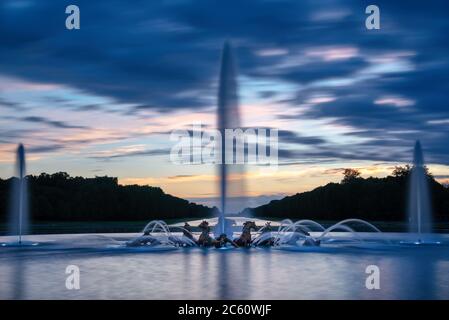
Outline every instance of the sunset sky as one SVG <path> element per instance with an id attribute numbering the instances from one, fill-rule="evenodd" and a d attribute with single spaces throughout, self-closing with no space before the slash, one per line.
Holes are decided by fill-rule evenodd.
<path id="1" fill-rule="evenodd" d="M 449 40 L 449 5 L 444 1 L 305 1 L 221 0 L 117 1 L 1 0 L 0 5 L 0 178 L 10 177 L 14 171 L 14 151 L 20 141 L 27 148 L 28 174 L 62 172 L 89 177 L 107 175 L 118 177 L 121 184 L 148 184 L 162 187 L 167 193 L 212 205 L 216 196 L 216 168 L 211 165 L 176 165 L 169 162 L 169 152 L 174 143 L 168 138 L 171 130 L 187 128 L 198 122 L 211 127 L 216 125 L 216 100 L 221 46 L 226 39 L 231 40 L 238 63 L 240 105 L 244 127 L 266 127 L 279 129 L 280 151 L 277 171 L 251 165 L 246 172 L 247 192 L 253 199 L 252 205 L 263 203 L 270 199 L 308 190 L 331 181 L 340 181 L 342 167 L 359 168 L 364 177 L 388 175 L 395 165 L 411 162 L 414 141 L 420 138 L 430 170 L 440 182 L 449 179 Z M 381 30 L 365 29 L 365 7 L 370 4 L 379 5 L 381 13 Z M 81 30 L 65 29 L 65 7 L 70 4 L 78 5 L 81 12 Z"/>

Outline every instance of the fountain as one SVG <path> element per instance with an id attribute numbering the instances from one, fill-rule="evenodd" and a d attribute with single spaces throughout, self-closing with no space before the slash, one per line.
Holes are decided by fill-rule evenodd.
<path id="1" fill-rule="evenodd" d="M 424 237 L 428 239 L 432 231 L 432 222 L 430 204 L 429 188 L 427 179 L 426 169 L 424 165 L 424 160 L 422 148 L 419 140 L 417 140 L 414 147 L 413 162 L 413 166 L 410 175 L 410 182 L 408 210 L 409 233 L 417 237 L 417 244 L 424 242 Z"/>
<path id="2" fill-rule="evenodd" d="M 23 240 L 23 236 L 27 234 L 28 230 L 28 223 L 29 217 L 27 187 L 25 156 L 25 151 L 24 147 L 21 143 L 17 148 L 16 167 L 16 176 L 12 179 L 11 198 L 11 203 L 9 211 L 9 227 L 8 234 L 12 236 L 17 236 L 17 242 L 13 243 L 20 246 L 28 243 Z"/>
<path id="3" fill-rule="evenodd" d="M 230 164 L 226 163 L 226 152 L 233 152 L 234 146 L 228 146 L 225 142 L 225 129 L 236 129 L 241 127 L 238 102 L 236 73 L 234 59 L 230 43 L 225 41 L 222 51 L 217 104 L 217 126 L 221 136 L 221 161 L 218 165 L 220 203 L 219 205 L 220 209 L 218 221 L 214 227 L 214 235 L 216 239 L 211 239 L 211 241 L 218 240 L 225 240 L 225 244 L 231 242 L 233 232 L 232 227 L 234 221 L 226 217 L 229 212 L 229 197 L 233 194 L 240 196 L 244 195 L 243 178 L 244 164 Z M 184 228 L 179 227 L 184 234 L 184 237 L 178 237 L 172 234 L 167 224 L 162 221 L 151 221 L 143 230 L 143 235 L 126 244 L 130 246 L 150 245 L 163 244 L 185 246 L 190 246 L 194 244 L 201 243 L 201 241 L 192 241 L 193 236 L 189 231 Z M 235 174 L 241 178 L 229 180 L 229 176 Z M 208 223 L 206 231 L 210 228 Z M 240 207 L 244 207 L 243 203 Z"/>
<path id="4" fill-rule="evenodd" d="M 233 152 L 234 146 L 227 146 L 225 143 L 225 129 L 236 129 L 241 127 L 237 90 L 236 70 L 231 46 L 229 42 L 225 42 L 222 50 L 221 65 L 218 94 L 217 125 L 222 137 L 221 146 L 221 163 L 219 166 L 220 213 L 218 223 L 214 229 L 216 237 L 224 234 L 229 237 L 231 234 L 230 228 L 233 221 L 225 218 L 230 209 L 228 201 L 232 193 L 236 194 L 242 197 L 244 193 L 244 187 L 243 178 L 235 179 L 233 181 L 229 181 L 228 177 L 233 174 L 243 177 L 244 168 L 244 164 L 225 164 L 226 152 Z"/>
<path id="5" fill-rule="evenodd" d="M 357 241 L 363 241 L 354 229 L 348 226 L 351 222 L 366 225 L 373 231 L 380 232 L 376 227 L 365 221 L 357 219 L 350 219 L 339 222 L 326 229 L 320 224 L 311 220 L 302 220 L 295 222 L 288 219 L 281 222 L 276 232 L 267 231 L 267 227 L 262 227 L 254 234 L 255 238 L 251 239 L 251 230 L 257 230 L 256 222 L 252 221 L 245 221 L 240 231 L 237 221 L 241 219 L 248 220 L 244 217 L 236 217 L 230 219 L 229 197 L 233 194 L 244 198 L 244 184 L 243 173 L 245 169 L 244 164 L 226 163 L 226 152 L 233 152 L 234 146 L 228 146 L 225 142 L 225 129 L 236 129 L 241 126 L 237 91 L 237 83 L 234 59 L 230 43 L 225 41 L 222 51 L 218 93 L 217 125 L 222 137 L 221 146 L 221 162 L 218 167 L 220 198 L 220 212 L 214 228 L 215 239 L 209 236 L 209 234 L 213 219 L 202 221 L 198 226 L 202 231 L 197 240 L 187 226 L 168 226 L 164 221 L 156 220 L 149 222 L 143 230 L 143 235 L 127 242 L 127 246 L 132 247 L 165 245 L 185 247 L 196 246 L 209 246 L 224 247 L 228 244 L 239 247 L 258 246 L 273 246 L 294 245 L 317 246 L 321 244 L 339 240 L 329 236 L 333 230 L 343 231 L 353 237 L 344 241 L 350 242 L 355 239 Z M 233 239 L 233 232 L 242 231 L 240 237 Z M 312 236 L 311 228 L 321 233 Z M 170 230 L 178 228 L 178 235 Z M 240 178 L 229 179 L 234 174 Z M 240 208 L 245 207 L 242 203 Z"/>

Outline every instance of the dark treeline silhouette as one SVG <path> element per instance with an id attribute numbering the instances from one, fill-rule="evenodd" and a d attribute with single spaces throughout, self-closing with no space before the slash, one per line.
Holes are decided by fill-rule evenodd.
<path id="1" fill-rule="evenodd" d="M 122 220 L 132 221 L 157 219 L 207 217 L 213 215 L 215 210 L 202 205 L 191 203 L 186 200 L 166 194 L 158 187 L 131 185 L 124 186 L 118 184 L 117 178 L 111 177 L 97 177 L 93 178 L 71 177 L 66 173 L 49 174 L 43 173 L 38 176 L 31 175 L 27 177 L 29 189 L 30 214 L 33 221 L 95 221 Z M 0 179 L 0 220 L 4 222 L 7 215 L 12 178 L 6 180 Z"/>
<path id="2" fill-rule="evenodd" d="M 349 218 L 359 218 L 371 221 L 405 221 L 407 217 L 407 193 L 409 186 L 409 175 L 411 167 L 407 165 L 396 167 L 391 175 L 384 178 L 360 178 L 360 172 L 354 169 L 345 169 L 343 180 L 339 183 L 330 183 L 310 191 L 289 196 L 252 209 L 245 209 L 244 214 L 249 210 L 254 217 L 267 217 L 322 220 L 339 220 Z M 436 181 L 426 168 L 432 200 L 433 215 L 436 221 L 449 221 L 449 189 Z"/>
<path id="3" fill-rule="evenodd" d="M 32 221 L 136 221 L 156 219 L 199 218 L 217 216 L 217 209 L 191 203 L 186 200 L 166 194 L 159 187 L 132 185 L 124 186 L 118 184 L 117 178 L 109 177 L 97 177 L 93 178 L 71 177 L 65 172 L 51 174 L 42 173 L 38 176 L 28 175 L 29 196 Z M 312 190 L 274 201 L 256 208 L 244 210 L 243 214 L 250 213 L 256 217 L 326 220 L 337 220 L 354 217 L 373 221 L 405 221 L 407 213 L 407 192 L 411 167 L 407 166 L 396 167 L 391 175 L 384 178 L 360 178 L 360 172 L 354 169 L 345 169 L 343 173 L 344 177 L 340 183 L 330 183 Z M 436 221 L 449 221 L 449 189 L 436 181 L 427 170 L 427 174 L 432 200 L 433 215 Z M 6 222 L 12 179 L 0 180 L 0 222 Z"/>

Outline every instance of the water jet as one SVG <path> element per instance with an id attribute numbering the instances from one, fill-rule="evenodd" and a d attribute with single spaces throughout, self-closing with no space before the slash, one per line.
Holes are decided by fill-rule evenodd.
<path id="1" fill-rule="evenodd" d="M 15 176 L 11 181 L 11 202 L 9 210 L 9 227 L 8 234 L 12 236 L 17 236 L 17 244 L 22 245 L 26 243 L 22 239 L 28 232 L 29 213 L 28 206 L 28 189 L 26 175 L 25 150 L 23 144 L 19 144 L 16 153 L 16 169 Z"/>
<path id="2" fill-rule="evenodd" d="M 415 239 L 413 242 L 419 244 L 427 240 L 432 232 L 432 223 L 429 188 L 428 181 L 427 170 L 424 164 L 424 157 L 420 141 L 418 139 L 415 143 L 413 155 L 413 165 L 409 177 L 408 211 L 408 230 L 410 234 L 414 235 Z"/>

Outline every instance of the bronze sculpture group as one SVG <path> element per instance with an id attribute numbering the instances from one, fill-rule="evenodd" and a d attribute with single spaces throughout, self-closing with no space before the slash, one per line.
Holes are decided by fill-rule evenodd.
<path id="1" fill-rule="evenodd" d="M 207 221 L 203 220 L 198 226 L 201 232 L 198 238 L 195 237 L 192 231 L 190 224 L 186 222 L 182 228 L 183 236 L 185 239 L 170 235 L 168 237 L 169 242 L 177 246 L 188 246 L 211 247 L 220 248 L 225 247 L 229 244 L 236 248 L 240 247 L 247 248 L 256 245 L 253 241 L 251 231 L 256 231 L 257 227 L 254 221 L 247 221 L 243 223 L 242 231 L 239 237 L 235 239 L 231 239 L 224 233 L 215 238 L 211 234 L 211 227 Z M 151 246 L 161 244 L 161 241 L 151 235 L 150 231 L 146 230 L 143 235 L 127 243 L 127 246 L 135 247 L 138 246 Z M 276 245 L 276 237 L 271 236 L 272 228 L 270 222 L 266 222 L 265 226 L 260 229 L 260 233 L 270 233 L 269 237 L 264 237 L 263 241 L 256 241 L 258 246 L 263 246 L 268 247 Z M 320 245 L 319 241 L 316 241 L 309 237 L 304 243 L 303 245 L 309 246 L 311 245 L 316 246 Z M 300 231 L 297 236 L 304 235 L 310 236 L 307 231 L 299 229 L 295 231 Z M 299 239 L 293 236 L 290 242 L 295 242 Z"/>

